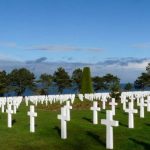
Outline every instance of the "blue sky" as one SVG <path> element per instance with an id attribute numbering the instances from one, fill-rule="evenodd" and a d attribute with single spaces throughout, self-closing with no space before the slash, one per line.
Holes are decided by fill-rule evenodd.
<path id="1" fill-rule="evenodd" d="M 150 58 L 150 1 L 148 0 L 0 0 L 0 59 L 18 60 L 21 61 L 35 60 L 42 57 L 46 57 L 49 62 L 67 61 L 68 62 L 95 63 L 111 59 L 119 59 L 131 57 L 137 59 Z"/>

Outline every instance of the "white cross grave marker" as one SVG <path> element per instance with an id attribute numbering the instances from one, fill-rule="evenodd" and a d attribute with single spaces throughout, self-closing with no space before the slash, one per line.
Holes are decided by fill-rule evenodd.
<path id="1" fill-rule="evenodd" d="M 15 100 L 13 100 L 13 113 L 16 114 L 17 108 L 17 101 Z"/>
<path id="2" fill-rule="evenodd" d="M 102 100 L 102 108 L 105 109 L 106 109 L 106 105 L 107 99 L 106 97 L 102 97 L 101 102 Z"/>
<path id="3" fill-rule="evenodd" d="M 4 113 L 5 111 L 5 104 L 6 104 L 4 100 L 2 100 L 1 105 L 1 112 Z"/>
<path id="4" fill-rule="evenodd" d="M 67 125 L 66 121 L 67 121 L 66 113 L 66 109 L 67 108 L 63 107 L 61 109 L 61 114 L 56 117 L 61 120 L 61 138 L 63 139 L 67 139 Z"/>
<path id="5" fill-rule="evenodd" d="M 70 111 L 72 108 L 72 106 L 70 106 L 70 101 L 66 101 L 66 106 L 65 104 L 66 112 L 67 121 L 70 121 Z"/>
<path id="6" fill-rule="evenodd" d="M 8 107 L 6 111 L 8 114 L 8 128 L 11 128 L 12 126 L 12 118 L 13 110 L 11 108 L 11 104 L 8 104 L 7 107 Z"/>
<path id="7" fill-rule="evenodd" d="M 98 124 L 98 111 L 102 110 L 98 107 L 97 101 L 94 101 L 93 104 L 93 106 L 89 109 L 93 111 L 93 124 Z"/>
<path id="8" fill-rule="evenodd" d="M 118 105 L 115 101 L 115 98 L 112 98 L 112 101 L 108 104 L 111 105 L 113 115 L 115 115 L 115 106 Z"/>
<path id="9" fill-rule="evenodd" d="M 119 126 L 119 122 L 118 121 L 114 121 L 113 118 L 113 112 L 111 110 L 107 110 L 106 113 L 106 119 L 103 119 L 101 120 L 101 124 L 106 125 L 106 148 L 109 149 L 113 149 L 113 126 L 117 126 L 115 127 Z"/>
<path id="10" fill-rule="evenodd" d="M 147 103 L 147 111 L 150 112 L 150 96 L 147 96 L 147 101 L 146 99 Z"/>
<path id="11" fill-rule="evenodd" d="M 34 110 L 34 105 L 32 105 L 30 106 L 30 110 L 27 114 L 29 117 L 30 115 L 30 132 L 35 132 L 35 117 L 37 117 L 37 114 Z"/>
<path id="12" fill-rule="evenodd" d="M 143 96 L 140 100 L 140 104 L 139 102 L 140 108 L 140 117 L 143 118 L 144 118 L 144 107 L 148 105 L 146 104 L 145 104 Z"/>
<path id="13" fill-rule="evenodd" d="M 138 110 L 133 108 L 133 102 L 130 102 L 129 104 L 129 108 L 124 111 L 128 113 L 128 127 L 130 128 L 134 128 L 134 113 L 138 113 Z"/>

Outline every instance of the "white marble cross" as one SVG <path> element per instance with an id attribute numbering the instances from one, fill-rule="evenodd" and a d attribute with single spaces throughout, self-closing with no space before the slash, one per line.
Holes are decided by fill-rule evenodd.
<path id="1" fill-rule="evenodd" d="M 138 110 L 133 108 L 133 102 L 130 102 L 129 104 L 129 108 L 124 111 L 128 113 L 128 127 L 130 128 L 134 128 L 134 113 L 138 113 Z"/>
<path id="2" fill-rule="evenodd" d="M 140 96 L 139 95 L 136 97 L 137 101 L 137 105 L 139 105 L 140 101 Z"/>
<path id="3" fill-rule="evenodd" d="M 147 105 L 147 111 L 150 112 L 150 96 L 147 96 L 147 101 L 146 99 Z"/>
<path id="4" fill-rule="evenodd" d="M 135 101 L 134 95 L 131 95 L 130 99 L 133 104 L 134 104 L 134 99 Z"/>
<path id="5" fill-rule="evenodd" d="M 67 122 L 66 124 L 67 118 L 66 113 L 66 109 L 67 108 L 63 107 L 61 109 L 61 114 L 56 117 L 61 120 L 61 138 L 63 139 L 67 139 Z"/>
<path id="6" fill-rule="evenodd" d="M 34 110 L 34 105 L 32 105 L 30 106 L 30 110 L 27 114 L 29 117 L 30 115 L 30 132 L 35 132 L 35 117 L 37 117 L 37 114 Z"/>
<path id="7" fill-rule="evenodd" d="M 144 118 L 144 107 L 148 105 L 146 104 L 145 104 L 143 96 L 140 100 L 140 104 L 139 102 L 140 108 L 140 117 L 143 118 Z"/>
<path id="8" fill-rule="evenodd" d="M 102 119 L 101 122 L 101 124 L 106 125 L 106 148 L 109 149 L 113 149 L 113 126 L 117 126 L 115 127 L 119 126 L 119 122 L 114 120 L 113 119 L 113 112 L 111 110 L 107 110 L 106 113 L 106 119 Z"/>
<path id="9" fill-rule="evenodd" d="M 7 103 L 3 100 L 2 99 L 1 106 L 1 112 L 4 113 L 5 111 L 5 105 Z"/>
<path id="10" fill-rule="evenodd" d="M 102 110 L 100 108 L 99 106 L 98 108 L 98 104 L 97 101 L 93 101 L 93 106 L 89 109 L 93 111 L 93 124 L 98 124 L 98 111 Z"/>
<path id="11" fill-rule="evenodd" d="M 25 99 L 26 106 L 28 106 L 29 101 L 27 96 Z"/>
<path id="12" fill-rule="evenodd" d="M 72 108 L 71 104 L 70 106 L 70 101 L 66 101 L 66 106 L 65 104 L 66 112 L 67 121 L 70 121 L 70 111 Z"/>
<path id="13" fill-rule="evenodd" d="M 17 101 L 15 100 L 13 100 L 13 110 L 14 112 L 12 113 L 16 114 L 17 108 Z"/>
<path id="14" fill-rule="evenodd" d="M 11 104 L 8 104 L 7 107 L 8 107 L 6 111 L 8 115 L 8 128 L 11 128 L 12 126 L 12 118 L 13 110 L 11 108 Z"/>
<path id="15" fill-rule="evenodd" d="M 107 99 L 106 97 L 102 97 L 101 102 L 102 100 L 102 109 L 106 109 L 106 105 Z"/>
<path id="16" fill-rule="evenodd" d="M 125 96 L 125 99 L 123 101 L 123 110 L 126 110 L 126 102 L 128 102 L 128 101 Z"/>
<path id="17" fill-rule="evenodd" d="M 113 115 L 115 115 L 115 106 L 119 105 L 115 102 L 115 98 L 112 98 L 112 101 L 108 104 L 111 105 Z"/>

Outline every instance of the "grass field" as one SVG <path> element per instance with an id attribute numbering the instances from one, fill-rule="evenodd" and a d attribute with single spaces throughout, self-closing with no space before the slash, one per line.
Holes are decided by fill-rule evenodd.
<path id="1" fill-rule="evenodd" d="M 105 126 L 99 124 L 94 126 L 91 121 L 92 119 L 92 113 L 89 109 L 81 110 L 71 110 L 71 121 L 67 123 L 68 131 L 68 140 L 61 140 L 60 135 L 60 120 L 57 119 L 57 114 L 61 113 L 58 111 L 52 111 L 39 108 L 36 108 L 36 112 L 38 113 L 38 117 L 36 119 L 36 133 L 29 133 L 29 117 L 27 116 L 27 112 L 29 109 L 29 107 L 26 107 L 24 103 L 22 103 L 17 113 L 18 114 L 13 115 L 13 127 L 10 129 L 7 128 L 7 114 L 0 114 L 0 150 L 80 150 L 78 149 L 85 150 L 105 150 L 105 142 L 106 130 Z M 127 124 L 128 126 L 128 115 L 122 112 L 122 108 L 118 106 L 116 110 L 116 115 L 114 119 L 119 121 L 119 127 L 114 127 L 114 150 L 150 150 L 150 113 L 145 112 L 145 118 L 143 119 L 139 118 L 139 114 L 135 114 L 135 129 L 128 129 Z M 103 111 L 99 113 L 99 120 L 105 117 L 105 112 Z"/>

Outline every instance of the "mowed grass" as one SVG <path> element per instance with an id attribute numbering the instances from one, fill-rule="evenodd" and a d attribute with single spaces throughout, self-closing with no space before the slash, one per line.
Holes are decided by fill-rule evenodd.
<path id="1" fill-rule="evenodd" d="M 106 127 L 100 124 L 100 119 L 106 118 L 105 111 L 99 112 L 99 125 L 92 125 L 92 111 L 87 109 L 83 110 L 71 110 L 71 121 L 67 123 L 68 138 L 65 140 L 60 139 L 60 120 L 57 119 L 57 115 L 61 112 L 59 111 L 53 111 L 41 108 L 36 108 L 36 112 L 38 113 L 38 117 L 36 119 L 36 133 L 29 133 L 29 118 L 27 115 L 27 111 L 29 110 L 29 106 L 27 108 L 23 102 L 18 110 L 17 114 L 13 114 L 13 126 L 11 129 L 7 128 L 7 113 L 0 114 L 0 150 L 105 150 Z M 119 121 L 119 127 L 114 127 L 114 150 L 150 150 L 150 114 L 145 109 L 145 118 L 141 119 L 137 113 L 135 116 L 135 129 L 128 129 L 128 114 L 124 113 L 120 105 L 116 109 L 116 116 L 114 116 L 114 119 Z"/>

